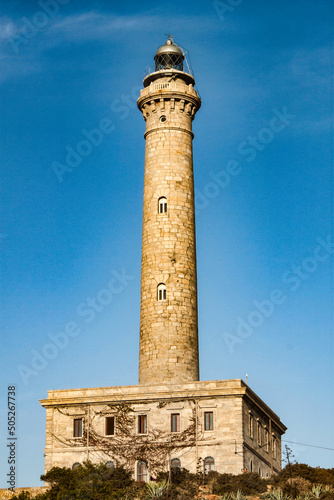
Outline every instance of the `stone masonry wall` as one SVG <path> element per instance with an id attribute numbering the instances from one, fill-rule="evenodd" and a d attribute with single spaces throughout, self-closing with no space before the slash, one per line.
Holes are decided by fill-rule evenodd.
<path id="1" fill-rule="evenodd" d="M 243 405 L 243 421 L 244 437 L 245 459 L 244 466 L 247 471 L 257 472 L 263 477 L 269 477 L 271 474 L 271 469 L 275 472 L 279 471 L 281 467 L 281 434 L 280 430 L 275 423 L 270 417 L 267 412 L 250 400 L 246 399 Z"/>
<path id="2" fill-rule="evenodd" d="M 159 78 L 155 84 L 144 90 L 138 104 L 146 121 L 146 142 L 143 221 L 141 287 L 139 384 L 170 383 L 183 383 L 199 380 L 198 345 L 196 256 L 195 237 L 194 192 L 192 146 L 192 123 L 199 100 L 195 91 L 189 86 L 177 84 L 174 90 L 164 88 L 168 83 L 167 78 Z M 166 300 L 157 300 L 158 284 L 166 285 Z M 167 213 L 158 213 L 158 206 L 160 197 L 165 197 L 167 201 Z"/>
<path id="3" fill-rule="evenodd" d="M 227 397 L 222 399 L 216 398 L 199 400 L 196 404 L 193 400 L 186 400 L 179 402 L 172 401 L 164 406 L 159 408 L 159 401 L 150 401 L 145 404 L 132 404 L 134 419 L 134 431 L 136 428 L 138 415 L 147 415 L 147 429 L 148 435 L 152 430 L 165 432 L 167 436 L 171 435 L 171 414 L 176 413 L 180 414 L 180 432 L 184 431 L 191 423 L 194 408 L 197 403 L 197 417 L 198 421 L 197 436 L 197 446 L 172 451 L 171 458 L 180 458 L 181 466 L 195 473 L 198 458 L 213 457 L 215 464 L 215 469 L 223 472 L 240 473 L 243 465 L 242 456 L 235 453 L 236 446 L 242 447 L 241 421 L 242 417 L 242 403 L 240 398 Z M 73 419 L 83 417 L 87 427 L 87 412 L 82 406 L 78 407 L 70 406 L 52 410 L 53 428 L 53 434 L 51 448 L 46 450 L 46 470 L 53 466 L 66 467 L 72 467 L 74 463 L 81 463 L 88 459 L 95 463 L 113 461 L 117 462 L 112 455 L 93 446 L 88 447 L 78 438 L 77 445 L 73 444 Z M 103 437 L 105 432 L 105 417 L 115 414 L 111 411 L 97 417 L 95 416 L 106 409 L 104 405 L 91 405 L 90 411 L 93 418 L 89 425 Z M 204 412 L 213 412 L 213 430 L 204 430 Z M 127 466 L 131 465 L 135 476 L 135 464 L 126 463 Z M 112 444 L 114 435 L 108 438 Z M 115 432 L 117 433 L 117 415 Z"/>
<path id="4" fill-rule="evenodd" d="M 85 431 L 94 430 L 101 436 L 105 436 L 105 417 L 115 415 L 114 411 L 110 405 L 124 403 L 131 406 L 134 415 L 133 430 L 137 434 L 137 420 L 139 415 L 147 415 L 147 434 L 157 430 L 164 432 L 167 440 L 171 434 L 171 413 L 180 413 L 180 432 L 184 431 L 190 424 L 193 417 L 197 415 L 196 443 L 187 448 L 174 449 L 170 458 L 179 458 L 183 467 L 195 473 L 198 458 L 213 457 L 214 467 L 218 472 L 238 474 L 245 468 L 250 471 L 250 461 L 257 473 L 260 467 L 263 478 L 271 473 L 269 454 L 265 448 L 259 449 L 256 435 L 249 439 L 248 415 L 250 408 L 255 419 L 260 417 L 264 427 L 266 419 L 270 415 L 272 429 L 278 440 L 277 456 L 273 464 L 273 472 L 277 472 L 281 468 L 280 441 L 285 428 L 276 415 L 239 380 L 197 382 L 183 385 L 145 386 L 133 386 L 60 391 L 50 391 L 48 399 L 41 402 L 47 409 L 47 418 L 45 460 L 46 471 L 54 466 L 71 467 L 88 459 L 95 463 L 118 460 L 97 446 L 89 445 L 85 439 L 73 439 L 73 419 L 83 418 Z M 204 430 L 204 416 L 205 412 L 213 412 L 213 430 Z M 136 463 L 126 464 L 132 468 L 135 477 Z M 118 433 L 116 413 L 115 434 Z M 112 442 L 114 436 L 106 437 Z"/>

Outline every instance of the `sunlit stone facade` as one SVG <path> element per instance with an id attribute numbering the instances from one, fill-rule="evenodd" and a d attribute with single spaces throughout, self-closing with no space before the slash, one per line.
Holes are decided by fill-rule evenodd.
<path id="1" fill-rule="evenodd" d="M 156 473 L 149 457 L 143 461 L 141 453 L 125 459 L 119 453 L 114 457 L 112 443 L 121 436 L 120 415 L 117 410 L 123 403 L 131 412 L 131 430 L 134 443 L 145 441 L 156 433 L 167 442 L 192 428 L 191 440 L 184 445 L 172 448 L 161 468 L 167 470 L 173 465 L 195 472 L 200 462 L 205 469 L 237 474 L 243 471 L 255 471 L 265 478 L 281 469 L 281 437 L 286 428 L 274 412 L 241 380 L 199 381 L 196 258 L 192 132 L 192 123 L 201 104 L 190 69 L 184 70 L 184 54 L 170 37 L 155 55 L 156 70 L 144 78 L 144 87 L 138 100 L 138 106 L 146 122 L 146 139 L 143 222 L 139 372 L 139 386 L 130 386 L 48 391 L 48 398 L 41 401 L 47 412 L 45 460 L 46 471 L 53 466 L 72 466 L 88 459 L 96 463 L 104 461 L 110 465 L 123 464 L 132 469 L 137 480 L 147 480 Z M 96 441 L 98 435 L 103 441 Z"/>

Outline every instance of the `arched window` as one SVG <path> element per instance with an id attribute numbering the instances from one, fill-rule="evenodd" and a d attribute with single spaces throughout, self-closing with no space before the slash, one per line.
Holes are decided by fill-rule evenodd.
<path id="1" fill-rule="evenodd" d="M 167 294 L 166 285 L 162 283 L 161 282 L 158 286 L 157 291 L 157 300 L 159 301 L 166 300 L 167 296 Z"/>
<path id="2" fill-rule="evenodd" d="M 181 463 L 180 459 L 176 458 L 175 458 L 171 460 L 171 466 L 172 468 L 176 468 L 181 469 Z"/>
<path id="3" fill-rule="evenodd" d="M 72 465 L 72 470 L 73 470 L 79 467 L 80 465 L 81 464 L 77 462 Z"/>
<path id="4" fill-rule="evenodd" d="M 207 473 L 211 471 L 214 471 L 214 464 L 215 466 L 214 459 L 211 457 L 206 457 L 204 461 L 204 467 L 205 473 Z"/>
<path id="5" fill-rule="evenodd" d="M 261 467 L 259 467 L 258 472 L 258 473 L 261 478 Z"/>
<path id="6" fill-rule="evenodd" d="M 114 463 L 113 461 L 108 461 L 105 463 L 106 467 L 107 467 L 112 470 L 115 468 Z"/>
<path id="7" fill-rule="evenodd" d="M 142 461 L 138 461 L 137 464 L 137 481 L 142 482 L 147 482 L 147 466 L 146 462 Z"/>
<path id="8" fill-rule="evenodd" d="M 167 213 L 167 198 L 165 197 L 160 197 L 158 201 L 158 213 L 161 214 Z"/>
<path id="9" fill-rule="evenodd" d="M 253 472 L 253 462 L 251 459 L 250 464 L 250 472 Z"/>

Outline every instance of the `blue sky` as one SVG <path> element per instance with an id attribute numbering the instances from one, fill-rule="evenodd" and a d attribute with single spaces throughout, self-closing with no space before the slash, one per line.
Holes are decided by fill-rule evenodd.
<path id="1" fill-rule="evenodd" d="M 332 273 L 332 160 L 331 1 L 225 1 L 225 6 L 203 1 L 129 2 L 61 0 L 46 14 L 38 1 L 3 1 L 0 6 L 1 192 L 2 219 L 0 225 L 1 278 L 1 435 L 6 436 L 6 387 L 17 385 L 18 486 L 38 485 L 44 467 L 45 411 L 38 402 L 52 389 L 137 384 L 143 175 L 144 171 L 144 122 L 135 104 L 145 70 L 152 65 L 157 47 L 165 42 L 165 33 L 172 33 L 176 41 L 188 49 L 203 105 L 194 122 L 194 166 L 196 191 L 200 361 L 201 380 L 247 378 L 250 386 L 280 417 L 288 427 L 285 437 L 299 462 L 333 468 L 333 451 L 293 443 L 334 448 Z M 83 317 L 89 299 L 98 298 L 112 277 L 118 279 L 120 293 L 114 294 L 111 302 Z M 63 348 L 47 348 L 55 335 L 70 329 L 76 323 L 75 334 Z M 0 470 L 8 472 L 5 437 L 1 439 Z M 97 128 L 90 147 L 83 142 Z"/>

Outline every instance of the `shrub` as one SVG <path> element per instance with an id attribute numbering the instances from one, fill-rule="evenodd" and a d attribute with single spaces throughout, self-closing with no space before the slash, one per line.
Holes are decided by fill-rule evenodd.
<path id="1" fill-rule="evenodd" d="M 290 478 L 295 477 L 300 477 L 309 481 L 313 484 L 317 484 L 330 485 L 334 486 L 334 469 L 325 469 L 318 467 L 314 468 L 306 464 L 297 463 L 288 465 L 273 478 L 272 482 L 278 484 L 283 483 Z"/>
<path id="2" fill-rule="evenodd" d="M 14 494 L 11 498 L 11 500 L 30 500 L 31 498 L 31 497 L 30 493 L 26 491 L 23 491 L 18 494 L 19 495 Z"/>
<path id="3" fill-rule="evenodd" d="M 287 493 L 290 493 L 294 495 L 292 496 L 296 496 L 304 494 L 310 491 L 312 487 L 312 483 L 308 480 L 298 476 L 288 479 L 286 482 L 284 489 Z"/>
<path id="4" fill-rule="evenodd" d="M 150 482 L 146 484 L 146 485 L 148 492 L 146 498 L 149 500 L 154 499 L 152 498 L 162 497 L 168 488 L 168 484 L 166 480 L 164 480 L 160 482 Z"/>
<path id="5" fill-rule="evenodd" d="M 130 473 L 122 467 L 117 467 L 112 470 L 103 464 L 95 465 L 89 462 L 86 462 L 73 470 L 65 468 L 54 467 L 40 478 L 51 484 L 51 489 L 42 496 L 40 500 L 69 500 L 89 498 L 92 500 L 116 500 L 121 498 L 124 494 L 125 490 L 133 484 Z"/>
<path id="6" fill-rule="evenodd" d="M 258 476 L 256 473 L 246 473 L 235 476 L 231 474 L 220 474 L 216 472 L 210 472 L 208 475 L 207 483 L 211 488 L 213 493 L 218 495 L 235 494 L 240 490 L 243 495 L 249 495 L 266 492 L 267 488 L 266 481 Z"/>

